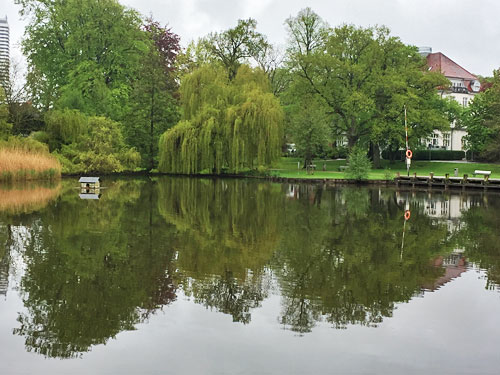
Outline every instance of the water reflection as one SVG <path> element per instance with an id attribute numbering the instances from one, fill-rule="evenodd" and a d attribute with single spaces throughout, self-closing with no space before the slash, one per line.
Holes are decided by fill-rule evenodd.
<path id="1" fill-rule="evenodd" d="M 16 184 L 4 186 L 0 185 L 0 214 L 10 214 L 12 215 L 25 214 L 39 210 L 43 208 L 50 202 L 57 198 L 61 191 L 61 185 L 60 181 L 43 184 L 36 183 Z"/>
<path id="2" fill-rule="evenodd" d="M 94 345 L 103 343 L 121 331 L 133 329 L 135 324 L 147 318 L 152 311 L 175 300 L 175 287 L 170 274 L 170 263 L 173 253 L 168 245 L 168 230 L 155 212 L 156 192 L 153 186 L 142 181 L 118 181 L 110 187 L 100 201 L 82 201 L 75 190 L 62 197 L 57 204 L 49 207 L 41 213 L 39 219 L 27 228 L 31 235 L 24 251 L 26 270 L 21 283 L 21 293 L 27 310 L 18 317 L 20 327 L 15 329 L 14 333 L 25 337 L 26 349 L 51 357 L 69 358 L 88 350 Z"/>
<path id="3" fill-rule="evenodd" d="M 458 277 L 467 269 L 467 264 L 477 264 L 487 271 L 486 288 L 497 288 L 500 283 L 500 251 L 498 237 L 500 198 L 483 194 L 459 194 L 403 192 L 389 189 L 327 188 L 320 185 L 295 185 L 264 183 L 248 180 L 159 178 L 109 181 L 99 200 L 80 200 L 79 191 L 64 188 L 33 210 L 10 210 L 8 215 L 0 212 L 0 291 L 6 291 L 11 253 L 21 254 L 24 268 L 19 290 L 26 308 L 19 315 L 14 334 L 24 337 L 26 349 L 50 357 L 68 358 L 77 356 L 148 319 L 153 313 L 176 301 L 180 294 L 212 310 L 231 315 L 234 322 L 251 324 L 252 314 L 271 293 L 280 295 L 281 307 L 277 320 L 283 327 L 303 335 L 323 321 L 337 328 L 346 328 L 352 324 L 375 326 L 392 315 L 396 305 L 436 289 Z M 10 201 L 41 201 L 31 196 L 33 189 Z M 411 210 L 411 220 L 404 221 L 405 208 Z"/>
<path id="4" fill-rule="evenodd" d="M 283 196 L 280 185 L 270 184 L 257 184 L 252 181 L 231 181 L 212 179 L 199 180 L 186 178 L 177 179 L 163 178 L 158 185 L 160 213 L 168 223 L 174 225 L 177 231 L 172 244 L 177 250 L 176 268 L 180 270 L 177 281 L 183 286 L 184 293 L 205 306 L 232 315 L 234 321 L 246 323 L 251 321 L 250 309 L 259 306 L 261 301 L 267 296 L 269 282 L 267 281 L 266 268 L 280 240 L 283 217 Z"/>

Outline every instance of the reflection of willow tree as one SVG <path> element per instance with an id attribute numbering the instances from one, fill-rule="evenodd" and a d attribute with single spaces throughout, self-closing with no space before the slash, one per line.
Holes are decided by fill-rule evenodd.
<path id="1" fill-rule="evenodd" d="M 163 235 L 168 232 L 152 210 L 156 210 L 154 188 L 136 181 L 114 183 L 105 191 L 100 201 L 79 200 L 77 193 L 64 195 L 57 206 L 52 206 L 40 215 L 41 219 L 31 226 L 32 238 L 25 251 L 26 273 L 21 282 L 21 288 L 27 312 L 19 316 L 20 327 L 14 333 L 25 336 L 27 349 L 51 357 L 71 357 L 88 350 L 93 345 L 103 343 L 123 330 L 133 329 L 133 325 L 147 317 L 151 311 L 175 299 L 175 287 L 171 281 L 170 262 L 174 253 L 164 246 L 168 242 Z"/>
<path id="2" fill-rule="evenodd" d="M 250 309 L 258 306 L 267 294 L 265 267 L 269 260 L 279 241 L 279 229 L 283 207 L 283 196 L 279 185 L 257 183 L 253 181 L 179 178 L 164 178 L 159 185 L 159 200 L 160 212 L 168 222 L 173 224 L 177 227 L 176 245 L 178 255 L 177 266 L 183 276 L 182 283 L 186 294 L 194 297 L 195 301 L 204 305 L 232 315 L 234 320 L 246 323 L 250 321 Z"/>
<path id="3" fill-rule="evenodd" d="M 481 268 L 487 271 L 487 283 L 486 288 L 490 289 L 496 287 L 500 287 L 500 200 L 496 197 L 493 199 L 488 200 L 488 207 L 475 206 L 462 214 L 462 227 L 454 239 L 457 243 L 457 246 L 465 249 L 465 254 L 469 262 L 475 263 Z"/>
<path id="4" fill-rule="evenodd" d="M 442 270 L 431 267 L 429 262 L 433 255 L 443 249 L 443 241 L 446 237 L 447 230 L 445 225 L 432 225 L 429 218 L 421 213 L 414 212 L 411 221 L 407 224 L 405 250 L 402 259 L 400 253 L 403 211 L 390 200 L 381 199 L 378 190 L 350 189 L 323 192 L 323 204 L 311 204 L 310 196 L 287 205 L 284 222 L 288 230 L 276 259 L 276 272 L 283 294 L 281 323 L 300 333 L 309 332 L 316 322 L 324 319 L 338 328 L 351 324 L 374 325 L 382 321 L 383 317 L 391 316 L 397 302 L 407 301 L 421 292 L 421 286 L 430 280 L 434 280 L 442 274 Z"/>

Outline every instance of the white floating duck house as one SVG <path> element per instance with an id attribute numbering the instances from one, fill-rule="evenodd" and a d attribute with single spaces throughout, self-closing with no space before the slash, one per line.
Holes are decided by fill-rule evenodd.
<path id="1" fill-rule="evenodd" d="M 98 177 L 81 177 L 79 180 L 79 182 L 82 190 L 83 189 L 96 189 L 100 188 L 100 178 Z"/>

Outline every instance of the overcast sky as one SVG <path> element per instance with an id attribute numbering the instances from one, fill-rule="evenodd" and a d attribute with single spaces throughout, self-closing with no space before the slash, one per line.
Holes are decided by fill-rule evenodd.
<path id="1" fill-rule="evenodd" d="M 285 19 L 296 14 L 300 9 L 309 6 L 332 26 L 348 23 L 364 26 L 385 25 L 391 29 L 392 34 L 400 37 L 404 43 L 420 46 L 431 46 L 434 52 L 441 52 L 474 74 L 491 76 L 493 69 L 500 68 L 500 0 L 290 0 L 120 0 L 122 4 L 134 8 L 144 15 L 152 13 L 154 18 L 164 24 L 168 23 L 179 36 L 184 47 L 191 40 L 203 36 L 212 31 L 219 31 L 235 26 L 237 20 L 252 17 L 258 21 L 258 31 L 266 35 L 273 43 L 283 45 L 286 41 L 286 31 L 283 24 Z M 0 17 L 8 16 L 11 33 L 11 55 L 20 58 L 19 43 L 24 32 L 25 21 L 19 19 L 18 12 L 19 6 L 15 5 L 13 0 L 0 0 Z"/>

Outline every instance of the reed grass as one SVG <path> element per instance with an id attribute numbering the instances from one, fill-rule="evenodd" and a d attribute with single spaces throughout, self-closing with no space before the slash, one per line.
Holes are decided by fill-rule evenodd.
<path id="1" fill-rule="evenodd" d="M 34 145 L 30 142 L 22 142 L 15 139 L 10 142 L 4 142 L 0 143 L 0 181 L 9 181 L 53 179 L 61 177 L 61 166 L 58 160 L 50 154 L 45 148 Z"/>

